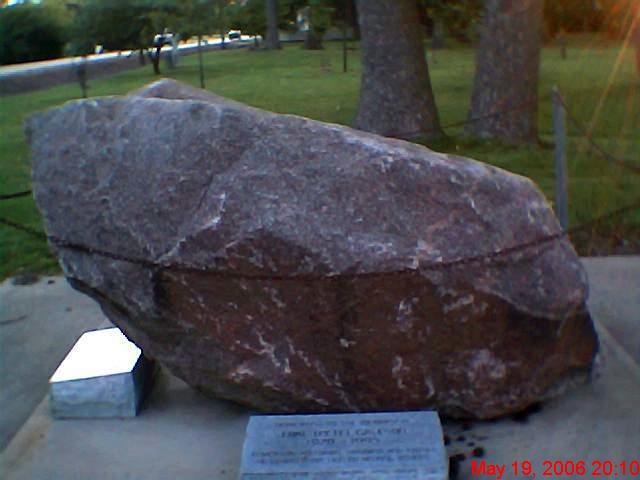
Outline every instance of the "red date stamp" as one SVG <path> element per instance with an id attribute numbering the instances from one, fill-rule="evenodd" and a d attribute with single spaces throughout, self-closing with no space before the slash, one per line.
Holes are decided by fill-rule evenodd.
<path id="1" fill-rule="evenodd" d="M 545 477 L 568 478 L 592 478 L 596 477 L 609 478 L 614 478 L 618 476 L 640 476 L 640 459 L 616 461 L 608 459 L 596 460 L 572 460 L 568 459 L 544 460 L 538 465 L 529 460 L 523 460 L 515 461 L 510 464 L 492 463 L 485 460 L 475 460 L 471 461 L 471 475 L 475 477 L 494 478 L 498 480 L 505 478 L 538 478 Z"/>

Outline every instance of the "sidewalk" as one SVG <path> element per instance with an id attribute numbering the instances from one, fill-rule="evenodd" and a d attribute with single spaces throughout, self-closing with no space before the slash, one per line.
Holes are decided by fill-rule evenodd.
<path id="1" fill-rule="evenodd" d="M 10 376 L 2 370 L 2 426 L 10 413 L 4 407 L 7 386 L 32 377 L 32 385 L 38 384 L 39 390 L 32 395 L 39 404 L 0 456 L 0 471 L 5 479 L 237 479 L 244 429 L 250 412 L 233 404 L 204 397 L 164 371 L 159 374 L 154 389 L 138 418 L 123 420 L 52 420 L 48 412 L 47 398 L 41 399 L 49 374 L 65 354 L 48 350 L 48 345 L 71 344 L 83 329 L 106 324 L 100 312 L 88 299 L 62 286 L 62 279 L 57 279 L 51 286 L 45 280 L 31 287 L 16 287 L 3 283 L 0 287 L 0 331 L 2 339 L 2 364 L 10 363 Z M 586 474 L 573 476 L 551 473 L 550 478 L 609 478 L 604 473 L 598 477 L 591 475 L 598 462 L 613 462 L 619 479 L 640 478 L 628 472 L 631 459 L 639 462 L 640 428 L 640 256 L 584 259 L 592 282 L 590 305 L 600 335 L 602 351 L 594 381 L 544 405 L 541 411 L 525 417 L 469 425 L 457 422 L 445 422 L 445 430 L 450 439 L 449 454 L 463 453 L 458 480 L 482 478 L 471 474 L 472 460 L 506 465 L 505 478 L 526 478 L 512 474 L 513 462 L 531 461 L 538 477 L 543 477 L 545 461 L 585 461 Z M 17 328 L 23 321 L 28 335 L 19 344 L 5 341 L 7 327 Z M 27 315 L 26 319 L 7 323 L 7 310 L 11 316 Z M 471 450 L 482 447 L 482 458 L 471 458 Z M 40 299 L 51 288 L 57 288 L 45 301 Z M 75 312 L 74 322 L 68 317 Z M 54 338 L 55 331 L 64 333 Z"/>
<path id="2" fill-rule="evenodd" d="M 0 450 L 4 449 L 11 438 L 20 428 L 47 393 L 49 378 L 75 342 L 84 331 L 97 328 L 105 320 L 96 303 L 88 297 L 73 290 L 62 277 L 45 277 L 36 284 L 28 286 L 13 286 L 9 280 L 0 285 Z"/>

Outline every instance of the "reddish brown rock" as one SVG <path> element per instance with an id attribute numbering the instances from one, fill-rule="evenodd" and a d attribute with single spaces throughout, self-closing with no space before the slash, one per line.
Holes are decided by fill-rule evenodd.
<path id="1" fill-rule="evenodd" d="M 434 408 L 451 415 L 487 418 L 513 412 L 556 393 L 575 380 L 588 376 L 598 344 L 585 303 L 587 291 L 585 273 L 572 247 L 564 238 L 480 261 L 458 262 L 559 233 L 558 223 L 543 196 L 529 180 L 468 159 L 436 153 L 419 146 L 306 119 L 263 112 L 164 79 L 129 97 L 80 100 L 30 118 L 27 129 L 32 153 L 35 196 L 61 264 L 72 285 L 97 299 L 108 316 L 136 343 L 188 383 L 211 394 L 269 411 L 356 411 Z"/>

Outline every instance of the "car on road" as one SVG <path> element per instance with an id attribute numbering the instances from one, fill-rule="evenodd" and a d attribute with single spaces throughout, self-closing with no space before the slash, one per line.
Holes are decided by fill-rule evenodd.
<path id="1" fill-rule="evenodd" d="M 155 35 L 153 41 L 153 45 L 156 46 L 172 45 L 174 40 L 174 34 L 170 32 L 163 32 L 165 33 Z"/>

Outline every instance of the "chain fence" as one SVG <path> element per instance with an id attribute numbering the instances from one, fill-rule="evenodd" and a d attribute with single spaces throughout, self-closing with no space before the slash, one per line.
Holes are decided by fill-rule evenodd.
<path id="1" fill-rule="evenodd" d="M 470 256 L 420 264 L 417 269 L 403 269 L 391 271 L 364 273 L 350 273 L 332 276 L 314 274 L 276 275 L 247 274 L 219 270 L 209 267 L 203 267 L 180 263 L 164 263 L 152 260 L 124 255 L 104 250 L 96 246 L 81 244 L 70 240 L 48 235 L 39 230 L 4 217 L 0 216 L 0 225 L 20 231 L 34 238 L 45 241 L 58 248 L 71 250 L 133 264 L 152 269 L 165 269 L 184 272 L 196 272 L 236 279 L 271 280 L 290 280 L 295 279 L 310 280 L 352 277 L 371 277 L 414 273 L 418 271 L 439 270 L 486 262 L 498 261 L 506 257 L 548 244 L 580 233 L 588 232 L 604 222 L 619 218 L 631 212 L 640 211 L 640 195 L 633 202 L 570 228 L 561 229 L 555 233 L 500 249 L 476 254 Z M 577 131 L 585 137 L 602 158 L 634 174 L 640 174 L 640 169 L 629 161 L 612 155 L 594 141 L 585 128 L 570 111 L 562 99 L 567 116 Z M 540 102 L 539 98 L 526 100 L 511 108 L 489 113 L 489 114 L 449 124 L 442 127 L 446 129 L 464 126 L 471 123 L 502 115 L 512 114 L 530 107 L 533 102 Z M 33 195 L 30 189 L 18 192 L 0 195 L 0 201 L 20 199 Z"/>
<path id="2" fill-rule="evenodd" d="M 416 268 L 406 268 L 379 272 L 347 273 L 336 275 L 308 274 L 282 275 L 272 274 L 246 274 L 235 272 L 221 271 L 211 267 L 203 267 L 182 263 L 162 262 L 110 252 L 99 248 L 62 239 L 58 237 L 47 235 L 40 231 L 0 216 L 0 224 L 16 229 L 44 241 L 48 241 L 58 248 L 71 250 L 153 269 L 163 269 L 186 273 L 200 273 L 232 279 L 253 280 L 325 280 L 347 278 L 372 278 L 393 275 L 404 275 L 422 271 L 439 270 L 470 265 L 480 263 L 488 263 L 501 260 L 509 256 L 522 253 L 529 249 L 541 247 L 581 231 L 585 231 L 605 220 L 616 218 L 629 212 L 640 209 L 640 196 L 635 202 L 568 229 L 525 242 L 518 243 L 501 249 L 480 253 L 476 255 L 426 263 L 422 263 Z"/>
<path id="3" fill-rule="evenodd" d="M 640 175 L 640 166 L 635 165 L 628 159 L 618 158 L 607 151 L 594 140 L 592 135 L 588 131 L 586 127 L 581 123 L 568 107 L 566 103 L 562 97 L 557 97 L 562 104 L 565 110 L 567 117 L 573 126 L 587 141 L 593 150 L 597 152 L 602 157 L 608 161 L 615 164 L 620 167 L 635 174 Z"/>
<path id="4" fill-rule="evenodd" d="M 0 201 L 3 200 L 7 200 L 11 199 L 24 197 L 33 195 L 31 190 L 26 190 L 24 191 L 17 192 L 9 194 L 1 195 L 0 196 Z"/>

